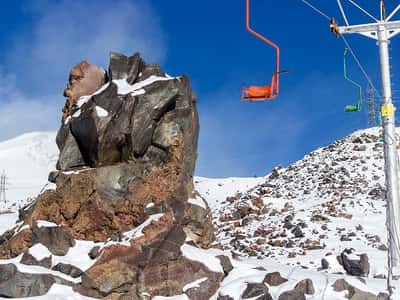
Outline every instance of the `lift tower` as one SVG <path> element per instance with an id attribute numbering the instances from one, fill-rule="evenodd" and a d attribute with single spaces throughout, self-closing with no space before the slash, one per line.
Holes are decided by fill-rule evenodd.
<path id="1" fill-rule="evenodd" d="M 367 37 L 376 40 L 379 48 L 383 103 L 381 109 L 382 123 L 384 135 L 384 151 L 385 165 L 386 187 L 387 209 L 388 247 L 388 284 L 389 292 L 392 293 L 392 279 L 400 276 L 400 210 L 399 187 L 396 143 L 395 124 L 395 108 L 392 102 L 392 97 L 389 54 L 389 47 L 390 39 L 400 33 L 400 21 L 391 21 L 392 17 L 400 10 L 400 4 L 396 7 L 390 15 L 386 16 L 384 0 L 380 0 L 380 19 L 376 18 L 354 1 L 349 1 L 374 21 L 373 23 L 350 25 L 341 3 L 341 0 L 336 0 L 344 20 L 346 26 L 339 26 L 332 18 L 331 25 L 331 30 L 335 35 L 354 34 L 359 34 Z"/>

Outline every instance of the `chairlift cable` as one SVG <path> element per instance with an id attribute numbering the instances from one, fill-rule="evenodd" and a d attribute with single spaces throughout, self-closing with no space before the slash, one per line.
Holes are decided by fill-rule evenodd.
<path id="1" fill-rule="evenodd" d="M 306 0 L 301 0 L 302 2 L 311 8 L 322 16 L 326 18 L 326 19 L 330 21 L 331 19 L 331 18 L 319 9 Z"/>
<path id="2" fill-rule="evenodd" d="M 340 35 L 340 36 L 351 54 L 356 62 L 358 66 L 367 80 L 372 89 L 376 92 L 379 98 L 381 98 L 381 96 L 379 92 L 375 87 L 370 77 L 365 70 L 360 61 L 353 50 L 346 38 L 342 35 Z M 315 11 L 326 19 L 330 21 L 331 21 L 332 18 L 331 18 L 325 13 L 315 6 L 308 1 L 306 0 L 301 0 L 302 2 Z"/>
<path id="3" fill-rule="evenodd" d="M 345 44 L 349 51 L 352 55 L 358 66 L 365 77 L 367 79 L 368 83 L 371 87 L 377 94 L 380 99 L 381 97 L 381 96 L 379 92 L 375 87 L 370 77 L 367 72 L 366 72 L 359 59 L 351 47 L 349 43 L 346 38 L 342 35 L 340 35 L 340 36 Z"/>

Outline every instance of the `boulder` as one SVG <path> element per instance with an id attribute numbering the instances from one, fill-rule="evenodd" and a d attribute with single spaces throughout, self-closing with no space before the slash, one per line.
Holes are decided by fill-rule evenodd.
<path id="1" fill-rule="evenodd" d="M 19 272 L 14 264 L 4 264 L 0 266 L 0 297 L 11 298 L 27 297 L 31 297 L 40 296 L 46 294 L 53 284 L 56 283 L 69 285 L 68 282 L 57 277 L 53 276 L 49 274 L 30 274 Z"/>
<path id="2" fill-rule="evenodd" d="M 278 300 L 306 300 L 305 294 L 298 290 L 288 290 L 290 291 L 286 291 L 279 295 Z"/>
<path id="3" fill-rule="evenodd" d="M 368 276 L 370 268 L 370 266 L 367 254 L 354 254 L 354 250 L 352 249 L 345 249 L 338 258 L 339 263 L 340 263 L 349 275 L 358 276 Z"/>
<path id="4" fill-rule="evenodd" d="M 60 263 L 59 263 L 53 267 L 52 270 L 61 272 L 74 278 L 80 277 L 83 273 L 83 271 L 76 267 L 70 264 Z"/>
<path id="5" fill-rule="evenodd" d="M 261 283 L 248 283 L 246 288 L 244 292 L 242 293 L 241 298 L 244 299 L 254 298 L 259 296 L 263 296 L 267 297 L 268 294 L 270 300 L 271 299 L 272 299 L 268 292 L 268 288 L 265 284 Z"/>
<path id="6" fill-rule="evenodd" d="M 43 258 L 42 260 L 38 260 L 30 254 L 28 253 L 24 253 L 20 261 L 21 264 L 30 265 L 35 265 L 40 266 L 46 268 L 51 268 L 52 262 L 52 258 L 51 256 Z"/>
<path id="7" fill-rule="evenodd" d="M 222 255 L 217 256 L 217 257 L 220 261 L 222 267 L 225 275 L 226 276 L 233 270 L 233 266 L 228 256 Z"/>
<path id="8" fill-rule="evenodd" d="M 304 294 L 309 295 L 313 295 L 315 292 L 314 286 L 312 280 L 310 279 L 305 279 L 300 281 L 296 284 L 294 289 L 303 293 Z"/>
<path id="9" fill-rule="evenodd" d="M 59 256 L 63 256 L 67 254 L 70 248 L 75 245 L 75 241 L 73 238 L 65 228 L 60 226 L 48 227 L 40 227 L 35 224 L 32 228 L 32 238 L 33 244 L 40 243 L 47 247 L 52 254 Z"/>
<path id="10" fill-rule="evenodd" d="M 83 61 L 73 67 L 70 73 L 67 86 L 64 91 L 64 95 L 67 99 L 66 103 L 63 109 L 63 121 L 71 112 L 73 107 L 78 99 L 82 96 L 89 95 L 93 93 L 100 87 L 104 84 L 105 80 L 105 71 L 97 66 L 86 61 Z"/>
<path id="11" fill-rule="evenodd" d="M 64 263 L 57 264 L 53 269 L 73 277 L 81 277 L 81 281 L 73 286 L 74 290 L 86 296 L 104 299 L 141 299 L 145 292 L 151 297 L 182 294 L 184 286 L 189 286 L 184 292 L 191 299 L 208 299 L 217 292 L 221 281 L 233 269 L 228 257 L 211 258 L 222 265 L 217 269 L 207 267 L 207 261 L 197 261 L 184 255 L 184 247 L 192 247 L 190 251 L 196 251 L 210 246 L 214 236 L 210 209 L 205 201 L 198 204 L 188 200 L 199 196 L 194 189 L 193 179 L 197 150 L 199 127 L 195 96 L 191 89 L 188 76 L 173 78 L 166 75 L 157 64 L 146 64 L 137 53 L 130 57 L 111 52 L 108 73 L 88 63 L 82 63 L 72 69 L 65 94 L 68 98 L 56 140 L 60 153 L 56 170 L 49 177 L 56 185 L 56 189 L 47 191 L 39 195 L 33 203 L 20 211 L 20 222 L 29 229 L 10 232 L 0 239 L 0 257 L 11 258 L 27 252 L 32 245 L 40 243 L 47 247 L 52 254 L 59 256 L 66 255 L 77 239 L 96 242 L 96 247 L 86 253 L 93 261 L 93 265 L 83 272 L 78 266 Z M 26 281 L 27 287 L 37 279 L 40 290 L 33 294 L 43 294 L 58 278 L 26 274 L 30 279 Z M 24 259 L 26 263 L 41 263 L 26 254 Z M 42 225 L 39 221 L 48 221 L 57 225 Z M 191 286 L 194 281 L 199 285 Z"/>
<path id="12" fill-rule="evenodd" d="M 217 290 L 224 274 L 212 272 L 202 264 L 183 257 L 180 248 L 185 243 L 186 236 L 181 225 L 175 224 L 171 214 L 167 214 L 158 221 L 155 221 L 145 228 L 143 236 L 137 239 L 130 247 L 118 245 L 105 248 L 96 263 L 82 275 L 82 284 L 76 287 L 77 291 L 90 297 L 104 297 L 114 293 L 121 293 L 127 296 L 138 297 L 139 291 L 144 290 L 151 295 L 170 295 L 181 293 L 184 286 L 189 283 L 206 277 L 208 281 L 203 284 L 203 288 L 198 288 L 189 292 L 196 299 L 209 299 Z M 126 285 L 127 281 L 131 284 Z"/>
<path id="13" fill-rule="evenodd" d="M 333 287 L 334 291 L 338 292 L 347 291 L 347 297 L 352 300 L 374 300 L 385 299 L 383 298 L 385 294 L 380 294 L 377 296 L 371 293 L 360 290 L 360 289 L 356 288 L 350 284 L 344 279 L 339 279 L 334 282 Z M 368 289 L 367 285 L 365 288 Z"/>
<path id="14" fill-rule="evenodd" d="M 279 272 L 273 272 L 265 275 L 263 282 L 268 284 L 270 286 L 278 286 L 288 281 L 285 277 L 284 279 Z"/>

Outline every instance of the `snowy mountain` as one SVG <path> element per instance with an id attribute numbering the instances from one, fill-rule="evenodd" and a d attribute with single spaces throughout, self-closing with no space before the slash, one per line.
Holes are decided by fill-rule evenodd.
<path id="1" fill-rule="evenodd" d="M 21 135 L 8 141 L 0 142 L 0 171 L 4 171 L 7 178 L 6 183 L 6 198 L 7 202 L 0 203 L 0 211 L 8 209 L 16 210 L 28 198 L 37 196 L 40 191 L 44 188 L 47 182 L 48 173 L 52 170 L 54 170 L 58 155 L 58 150 L 55 141 L 55 132 L 34 132 Z"/>
<path id="2" fill-rule="evenodd" d="M 323 148 L 318 149 L 286 168 L 278 167 L 264 178 L 236 178 L 212 179 L 195 177 L 195 185 L 201 196 L 205 198 L 213 212 L 213 220 L 216 231 L 215 249 L 208 252 L 215 255 L 224 254 L 232 258 L 233 269 L 224 280 L 218 294 L 211 299 L 244 299 L 251 284 L 268 283 L 269 293 L 273 299 L 309 280 L 313 283 L 313 296 L 308 295 L 306 299 L 348 299 L 353 296 L 357 299 L 386 299 L 376 297 L 381 292 L 385 292 L 387 268 L 383 160 L 383 145 L 379 139 L 380 133 L 378 127 L 356 132 Z M 10 202 L 6 205 L 14 211 L 24 198 L 35 196 L 46 185 L 48 172 L 54 168 L 57 157 L 54 133 L 30 133 L 0 144 L 0 160 L 10 182 L 8 194 Z M 361 279 L 356 275 L 352 276 L 336 256 L 355 261 L 365 254 L 368 258 L 368 268 Z M 42 297 L 37 299 L 65 299 L 62 295 L 77 299 L 85 299 L 70 290 L 60 290 L 56 285 L 49 291 L 48 298 Z M 0 233 L 9 228 L 16 218 L 16 213 L 0 215 Z M 189 299 L 183 295 L 163 299 Z M 339 284 L 343 278 L 351 287 Z M 345 249 L 352 249 L 351 253 L 343 254 Z"/>

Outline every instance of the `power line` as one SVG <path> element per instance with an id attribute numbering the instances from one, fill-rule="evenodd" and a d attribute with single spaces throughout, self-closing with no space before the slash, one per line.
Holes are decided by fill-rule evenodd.
<path id="1" fill-rule="evenodd" d="M 319 9 L 313 5 L 309 2 L 305 0 L 301 0 L 302 2 L 311 8 L 322 16 L 326 18 L 326 19 L 330 21 L 332 19 L 329 16 L 324 13 Z"/>
<path id="2" fill-rule="evenodd" d="M 370 77 L 367 72 L 366 72 L 359 59 L 356 55 L 355 52 L 350 45 L 346 38 L 342 35 L 340 35 L 340 36 L 354 59 L 356 62 L 361 71 L 365 77 L 369 85 L 374 89 L 380 99 L 382 97 L 381 96 L 379 92 L 375 87 Z M 332 19 L 328 15 L 312 4 L 309 1 L 305 0 L 301 0 L 302 2 L 329 21 Z"/>

